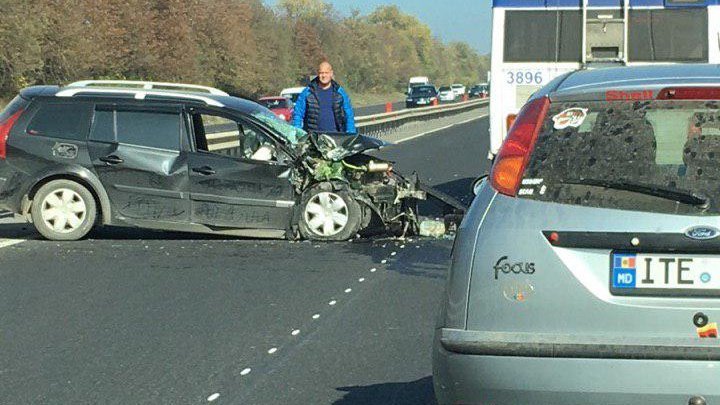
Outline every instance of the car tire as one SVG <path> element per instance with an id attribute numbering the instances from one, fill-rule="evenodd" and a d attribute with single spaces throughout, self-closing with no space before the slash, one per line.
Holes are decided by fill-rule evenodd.
<path id="1" fill-rule="evenodd" d="M 31 215 L 34 226 L 42 236 L 50 240 L 63 241 L 74 241 L 82 238 L 94 227 L 97 211 L 95 199 L 88 189 L 72 180 L 52 180 L 41 187 L 34 196 L 31 207 Z"/>
<path id="2" fill-rule="evenodd" d="M 362 220 L 362 212 L 359 203 L 353 199 L 346 190 L 334 188 L 330 183 L 323 183 L 306 190 L 301 201 L 301 208 L 299 220 L 299 230 L 304 239 L 327 241 L 336 241 L 347 240 L 355 236 L 360 228 Z"/>

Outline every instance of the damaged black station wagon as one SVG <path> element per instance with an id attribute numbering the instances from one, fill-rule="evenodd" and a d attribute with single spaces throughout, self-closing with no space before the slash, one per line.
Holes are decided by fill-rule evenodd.
<path id="1" fill-rule="evenodd" d="M 26 216 L 44 237 L 54 240 L 77 240 L 98 224 L 259 237 L 301 237 L 318 240 L 344 240 L 371 226 L 402 233 L 416 230 L 416 201 L 426 198 L 416 179 L 408 181 L 393 171 L 392 164 L 362 153 L 385 145 L 382 141 L 360 135 L 306 133 L 276 118 L 270 111 L 251 101 L 236 98 L 212 87 L 179 84 L 119 81 L 83 81 L 64 86 L 35 86 L 24 89 L 0 114 L 0 208 Z"/>

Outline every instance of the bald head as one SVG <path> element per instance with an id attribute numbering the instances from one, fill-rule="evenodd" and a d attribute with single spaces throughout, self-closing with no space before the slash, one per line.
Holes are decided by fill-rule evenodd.
<path id="1" fill-rule="evenodd" d="M 331 86 L 331 83 L 334 77 L 333 69 L 330 63 L 324 60 L 318 67 L 318 78 L 321 88 L 325 89 Z"/>

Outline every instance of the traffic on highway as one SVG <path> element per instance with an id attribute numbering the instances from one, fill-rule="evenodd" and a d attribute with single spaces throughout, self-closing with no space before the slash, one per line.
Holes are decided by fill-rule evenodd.
<path id="1" fill-rule="evenodd" d="M 416 18 L 391 5 L 366 16 L 339 17 L 327 3 L 287 1 L 273 9 L 259 2 L 238 9 L 249 28 L 236 43 L 218 42 L 202 13 L 211 3 L 157 6 L 147 23 L 160 25 L 168 10 L 194 19 L 176 31 L 199 33 L 195 73 L 148 74 L 171 62 L 170 53 L 131 71 L 60 69 L 56 81 L 15 77 L 0 88 L 7 101 L 0 113 L 0 396 L 11 404 L 91 403 L 96 404 L 319 404 L 720 405 L 720 274 L 718 270 L 720 243 L 720 0 L 493 0 L 489 71 L 464 43 L 440 43 Z M 228 54 L 243 52 L 257 30 L 277 23 L 291 28 L 292 42 L 266 33 L 257 37 L 274 46 L 247 48 L 270 59 L 286 74 L 268 85 L 262 63 L 236 62 Z M 360 106 L 353 102 L 354 88 L 382 89 L 386 78 L 393 98 Z M 388 65 L 381 80 L 377 67 L 356 71 L 357 65 L 399 56 L 409 67 L 397 73 Z M 336 63 L 324 53 L 343 48 L 340 43 L 364 48 L 366 61 L 353 55 Z M 90 13 L 79 27 L 99 24 L 128 42 L 108 15 Z M 351 41 L 312 46 L 314 39 L 350 37 L 359 26 L 366 34 Z M 142 33 L 157 50 L 172 42 L 158 33 Z M 229 78 L 248 66 L 258 72 L 251 80 Z M 207 69 L 206 60 L 227 62 L 227 71 Z M 475 69 L 467 74 L 459 60 Z"/>

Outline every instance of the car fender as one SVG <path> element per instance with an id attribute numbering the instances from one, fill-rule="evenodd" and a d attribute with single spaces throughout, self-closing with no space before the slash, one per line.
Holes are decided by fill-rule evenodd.
<path id="1" fill-rule="evenodd" d="M 22 214 L 28 217 L 31 202 L 35 194 L 40 187 L 51 180 L 63 178 L 77 181 L 87 187 L 92 194 L 96 197 L 100 205 L 102 216 L 102 224 L 111 224 L 111 210 L 110 201 L 106 191 L 97 176 L 89 170 L 79 165 L 71 165 L 69 166 L 54 166 L 38 173 L 32 181 L 28 182 L 28 186 L 26 190 L 23 194 L 22 209 Z"/>

